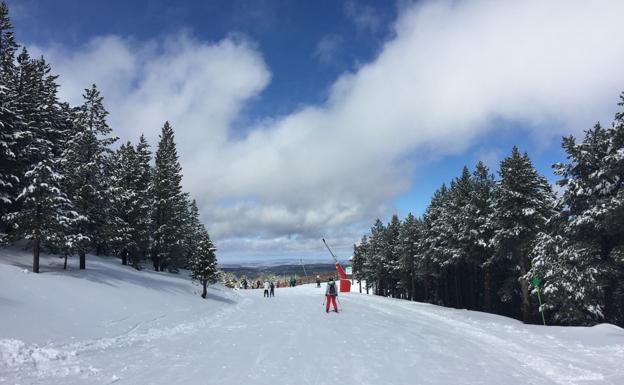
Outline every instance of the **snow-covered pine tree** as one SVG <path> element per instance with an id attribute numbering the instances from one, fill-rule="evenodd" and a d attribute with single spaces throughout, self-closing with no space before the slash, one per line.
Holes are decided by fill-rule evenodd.
<path id="1" fill-rule="evenodd" d="M 192 278 L 198 280 L 203 286 L 202 298 L 207 298 L 207 285 L 216 282 L 218 277 L 216 250 L 204 226 L 200 224 L 198 233 L 195 235 L 198 237 L 196 242 L 197 246 L 197 250 L 190 262 L 192 275 Z"/>
<path id="2" fill-rule="evenodd" d="M 448 197 L 443 212 L 444 214 L 439 222 L 441 231 L 445 234 L 446 242 L 446 246 L 441 254 L 445 256 L 441 264 L 448 280 L 450 281 L 453 293 L 455 307 L 460 308 L 465 307 L 465 290 L 462 289 L 462 279 L 465 274 L 465 267 L 470 257 L 469 252 L 470 232 L 469 219 L 465 210 L 469 203 L 472 190 L 472 181 L 471 174 L 467 166 L 463 166 L 461 177 L 456 178 L 451 182 L 451 186 Z"/>
<path id="3" fill-rule="evenodd" d="M 67 269 L 67 261 L 68 257 L 75 254 L 77 250 L 77 245 L 89 240 L 78 231 L 78 224 L 85 219 L 76 212 L 72 201 L 71 203 L 72 211 L 71 221 L 59 222 L 53 229 L 54 234 L 48 248 L 53 253 L 64 256 L 64 269 Z M 74 131 L 74 109 L 70 107 L 68 103 L 61 103 L 58 113 L 58 118 L 59 126 L 63 128 L 62 150 L 59 165 L 62 174 L 65 175 L 67 168 L 68 159 L 71 149 L 67 144 L 72 138 Z M 68 191 L 67 184 L 67 179 L 65 176 L 61 181 L 60 185 L 64 193 Z"/>
<path id="4" fill-rule="evenodd" d="M 441 264 L 445 259 L 448 240 L 446 236 L 445 212 L 446 202 L 449 198 L 449 190 L 444 183 L 439 189 L 435 191 L 430 203 L 426 209 L 423 218 L 423 235 L 419 244 L 420 254 L 416 262 L 418 270 L 422 276 L 425 301 L 433 303 L 443 303 L 448 304 L 446 289 L 442 294 L 438 288 L 445 286 L 438 284 L 441 279 L 439 275 Z"/>
<path id="5" fill-rule="evenodd" d="M 368 238 L 365 234 L 361 240 L 359 244 L 354 245 L 354 249 L 352 265 L 353 273 L 354 278 L 360 282 L 360 286 L 359 289 L 361 294 L 362 290 L 361 281 L 366 279 L 367 275 L 367 271 L 365 269 L 365 265 L 367 257 Z M 368 288 L 366 288 L 367 292 L 368 295 Z"/>
<path id="6" fill-rule="evenodd" d="M 137 174 L 135 173 L 136 153 L 132 144 L 128 142 L 117 149 L 109 159 L 106 165 L 107 192 L 109 205 L 106 215 L 107 219 L 105 230 L 108 247 L 121 259 L 123 265 L 127 265 L 129 259 L 137 253 L 137 246 L 134 242 L 134 238 L 136 214 L 136 193 L 135 189 Z"/>
<path id="7" fill-rule="evenodd" d="M 189 203 L 188 208 L 187 215 L 184 222 L 184 234 L 185 238 L 184 242 L 184 256 L 187 261 L 187 265 L 196 258 L 198 250 L 198 243 L 200 238 L 200 234 L 203 230 L 203 226 L 200 220 L 200 214 L 195 200 L 193 200 Z"/>
<path id="8" fill-rule="evenodd" d="M 482 290 L 470 287 L 469 291 L 474 294 L 482 292 L 482 300 L 477 308 L 492 311 L 492 292 L 493 294 L 491 267 L 493 254 L 489 242 L 492 236 L 493 229 L 490 223 L 495 184 L 494 177 L 483 162 L 478 162 L 472 175 L 472 188 L 468 202 L 463 211 L 463 216 L 465 220 L 466 247 L 468 248 L 468 256 L 473 275 L 475 267 L 479 271 L 483 270 L 482 278 L 483 282 Z M 478 277 L 473 277 L 473 282 Z"/>
<path id="9" fill-rule="evenodd" d="M 493 225 L 494 231 L 492 241 L 497 253 L 512 262 L 512 268 L 508 273 L 513 282 L 519 283 L 519 296 L 521 300 L 521 315 L 523 322 L 532 322 L 532 312 L 528 273 L 530 269 L 530 263 L 529 258 L 531 249 L 538 234 L 544 230 L 546 223 L 555 213 L 554 195 L 551 188 L 546 179 L 537 173 L 526 153 L 522 154 L 514 145 L 511 155 L 501 161 L 499 173 L 501 178 L 495 190 Z"/>
<path id="10" fill-rule="evenodd" d="M 385 227 L 383 223 L 380 219 L 377 219 L 374 225 L 371 229 L 371 234 L 369 239 L 368 256 L 364 265 L 364 270 L 368 273 L 366 278 L 368 286 L 371 287 L 374 285 L 375 293 L 377 295 L 385 295 L 384 283 L 387 279 L 389 274 L 384 263 L 384 253 L 388 248 L 385 235 Z"/>
<path id="11" fill-rule="evenodd" d="M 408 300 L 416 300 L 416 284 L 417 280 L 415 259 L 417 258 L 418 250 L 418 245 L 421 238 L 421 221 L 410 212 L 402 223 L 400 229 L 399 237 L 401 257 L 401 277 L 400 279 L 401 285 L 406 291 Z"/>
<path id="12" fill-rule="evenodd" d="M 541 287 L 541 296 L 545 314 L 549 324 L 574 325 L 585 325 L 594 324 L 603 318 L 600 292 L 599 267 L 595 257 L 600 251 L 587 247 L 583 244 L 574 241 L 566 236 L 568 219 L 566 213 L 560 212 L 549 221 L 546 230 L 538 235 L 531 253 L 533 265 L 530 274 L 531 278 L 537 276 L 542 280 Z"/>
<path id="13" fill-rule="evenodd" d="M 54 76 L 49 75 L 50 67 L 43 59 L 31 60 L 24 49 L 18 58 L 19 70 L 19 111 L 24 117 L 29 129 L 22 160 L 25 171 L 20 185 L 22 189 L 17 198 L 17 210 L 7 215 L 7 220 L 14 226 L 13 237 L 31 239 L 33 246 L 33 272 L 39 272 L 39 254 L 42 246 L 58 242 L 59 232 L 64 234 L 76 219 L 77 215 L 73 209 L 71 201 L 62 190 L 63 175 L 60 173 L 64 144 L 65 131 L 67 122 L 60 119 L 63 115 L 56 97 L 57 87 Z"/>
<path id="14" fill-rule="evenodd" d="M 112 132 L 106 121 L 107 112 L 103 105 L 103 98 L 94 84 L 83 93 L 84 102 L 75 112 L 74 132 L 68 144 L 67 174 L 68 178 L 68 192 L 83 220 L 77 226 L 77 232 L 83 241 L 77 247 L 80 260 L 80 269 L 86 269 L 86 253 L 90 246 L 94 246 L 99 254 L 102 250 L 106 241 L 105 226 L 107 220 L 106 215 L 109 206 L 104 171 L 107 160 L 111 153 L 110 147 L 118 138 L 109 136 Z"/>
<path id="15" fill-rule="evenodd" d="M 19 179 L 17 162 L 19 150 L 18 143 L 23 127 L 21 116 L 17 114 L 15 102 L 16 98 L 15 90 L 16 80 L 15 53 L 18 47 L 13 36 L 13 27 L 8 16 L 8 8 L 3 1 L 0 5 L 0 242 L 8 226 L 2 218 L 9 211 L 14 202 Z"/>
<path id="16" fill-rule="evenodd" d="M 383 257 L 384 270 L 387 272 L 387 280 L 385 286 L 392 297 L 396 297 L 398 293 L 397 290 L 398 289 L 397 285 L 401 280 L 402 276 L 401 267 L 401 251 L 400 234 L 401 222 L 395 213 L 386 227 L 384 236 L 386 238 L 384 243 L 385 247 L 382 253 Z"/>
<path id="17" fill-rule="evenodd" d="M 135 218 L 133 238 L 137 248 L 137 255 L 130 259 L 133 266 L 139 270 L 141 261 L 147 259 L 150 250 L 151 232 L 151 215 L 152 197 L 151 192 L 152 172 L 150 164 L 151 154 L 147 140 L 142 134 L 136 147 L 136 163 L 133 167 L 136 178 L 135 192 L 136 196 L 135 201 Z"/>
<path id="18" fill-rule="evenodd" d="M 577 144 L 575 138 L 571 136 L 564 139 L 562 145 L 570 162 L 566 164 L 555 164 L 555 172 L 563 178 L 558 183 L 565 188 L 562 198 L 565 213 L 569 219 L 565 225 L 565 241 L 574 245 L 574 249 L 586 251 L 585 256 L 593 261 L 589 265 L 598 269 L 598 281 L 603 289 L 602 298 L 594 298 L 596 312 L 602 307 L 606 321 L 624 326 L 624 112 L 617 112 L 611 128 L 607 129 L 598 124 L 586 132 L 583 141 Z M 624 106 L 624 93 L 619 104 Z"/>
<path id="19" fill-rule="evenodd" d="M 179 268 L 178 263 L 182 260 L 184 249 L 184 221 L 187 211 L 187 205 L 185 196 L 182 192 L 181 186 L 182 172 L 178 159 L 173 129 L 167 121 L 163 126 L 155 158 L 155 166 L 153 174 L 152 191 L 154 203 L 152 211 L 154 232 L 152 248 L 152 259 L 155 269 L 161 271 L 168 270 L 175 271 Z"/>

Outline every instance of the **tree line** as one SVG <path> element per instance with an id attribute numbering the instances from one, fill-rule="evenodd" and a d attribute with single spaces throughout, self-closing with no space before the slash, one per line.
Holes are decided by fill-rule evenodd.
<path id="1" fill-rule="evenodd" d="M 546 179 L 535 170 L 528 155 L 514 147 L 510 155 L 501 161 L 497 179 L 481 161 L 471 170 L 464 166 L 460 176 L 436 190 L 421 217 L 410 214 L 401 221 L 395 214 L 387 225 L 379 220 L 354 248 L 353 265 L 355 277 L 365 281 L 374 294 L 494 313 L 517 318 L 527 323 L 542 322 L 537 294 L 539 288 L 545 319 L 549 324 L 570 325 L 590 325 L 605 321 L 624 327 L 624 112 L 618 112 L 610 128 L 605 128 L 598 124 L 586 131 L 581 143 L 572 136 L 563 138 L 562 145 L 568 161 L 552 165 L 562 193 L 556 194 Z M 619 105 L 624 106 L 623 93 Z"/>
<path id="2" fill-rule="evenodd" d="M 95 84 L 84 91 L 82 105 L 72 106 L 59 100 L 57 77 L 51 74 L 51 67 L 43 57 L 32 58 L 25 47 L 20 47 L 16 42 L 5 2 L 0 4 L 0 236 L 5 243 L 27 239 L 32 246 L 34 272 L 39 272 L 39 256 L 41 249 L 65 256 L 65 268 L 67 264 L 67 256 L 78 255 L 80 269 L 86 269 L 86 253 L 112 254 L 139 270 L 148 259 L 157 271 L 176 271 L 181 268 L 192 268 L 193 277 L 203 283 L 205 297 L 207 284 L 215 280 L 217 267 L 215 248 L 205 227 L 201 222 L 197 205 L 181 188 L 182 170 L 178 160 L 173 128 L 167 121 L 162 128 L 152 167 L 152 154 L 147 140 L 142 134 L 136 144 L 129 142 L 119 145 L 108 124 L 102 97 Z"/>

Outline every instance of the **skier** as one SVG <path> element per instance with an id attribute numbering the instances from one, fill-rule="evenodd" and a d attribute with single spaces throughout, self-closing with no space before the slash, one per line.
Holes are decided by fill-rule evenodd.
<path id="1" fill-rule="evenodd" d="M 269 291 L 270 285 L 268 281 L 265 281 L 264 284 L 264 297 L 269 297 Z"/>
<path id="2" fill-rule="evenodd" d="M 247 280 L 245 279 L 243 279 L 242 284 L 244 289 L 247 290 L 248 286 Z"/>
<path id="3" fill-rule="evenodd" d="M 330 278 L 327 284 L 326 289 L 326 313 L 329 312 L 330 304 L 330 302 L 332 302 L 334 307 L 334 312 L 338 312 L 337 304 L 336 303 L 336 299 L 337 295 L 338 295 L 336 286 L 334 281 L 333 278 Z"/>
<path id="4" fill-rule="evenodd" d="M 275 286 L 272 280 L 270 283 L 270 297 L 274 297 L 274 292 Z"/>
<path id="5" fill-rule="evenodd" d="M 316 279 L 317 288 L 320 288 L 321 286 L 321 282 L 319 274 L 318 276 L 317 274 Z"/>

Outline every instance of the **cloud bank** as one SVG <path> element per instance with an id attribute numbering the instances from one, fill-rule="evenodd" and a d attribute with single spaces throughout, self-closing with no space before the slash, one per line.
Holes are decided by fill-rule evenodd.
<path id="1" fill-rule="evenodd" d="M 232 133 L 232 124 L 247 102 L 261 97 L 272 76 L 258 49 L 248 39 L 232 36 L 217 42 L 200 41 L 185 32 L 160 41 L 140 42 L 117 36 L 100 36 L 79 49 L 57 46 L 39 47 L 61 76 L 61 97 L 79 104 L 82 89 L 94 81 L 102 89 L 112 125 L 123 139 L 135 139 L 144 131 L 154 145 L 163 122 L 168 119 L 174 127 L 185 174 L 184 185 L 198 201 L 205 221 L 224 257 L 306 255 L 322 251 L 321 236 L 333 238 L 338 249 L 344 253 L 376 216 L 386 216 L 392 209 L 388 202 L 408 188 L 414 168 L 426 166 L 426 159 L 461 152 L 483 135 L 496 135 L 495 121 L 505 120 L 520 123 L 534 137 L 547 139 L 588 127 L 595 119 L 609 119 L 617 96 L 624 86 L 624 35 L 620 30 L 620 17 L 624 12 L 624 1 L 534 1 L 512 2 L 488 1 L 434 1 L 402 5 L 391 36 L 373 61 L 337 78 L 323 104 L 305 106 L 285 116 L 266 116 L 247 129 L 244 138 Z"/>

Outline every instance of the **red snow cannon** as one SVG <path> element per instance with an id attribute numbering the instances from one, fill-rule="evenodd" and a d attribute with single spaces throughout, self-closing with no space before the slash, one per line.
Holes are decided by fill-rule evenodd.
<path id="1" fill-rule="evenodd" d="M 347 279 L 347 276 L 344 270 L 338 261 L 337 258 L 327 244 L 324 238 L 322 240 L 325 245 L 334 259 L 336 268 L 338 273 L 340 276 L 340 280 L 339 291 L 342 292 L 350 292 L 351 283 L 349 279 Z"/>
<path id="2" fill-rule="evenodd" d="M 336 268 L 340 276 L 340 282 L 339 291 L 342 292 L 350 292 L 351 282 L 347 277 L 345 272 L 340 263 L 336 262 Z"/>

